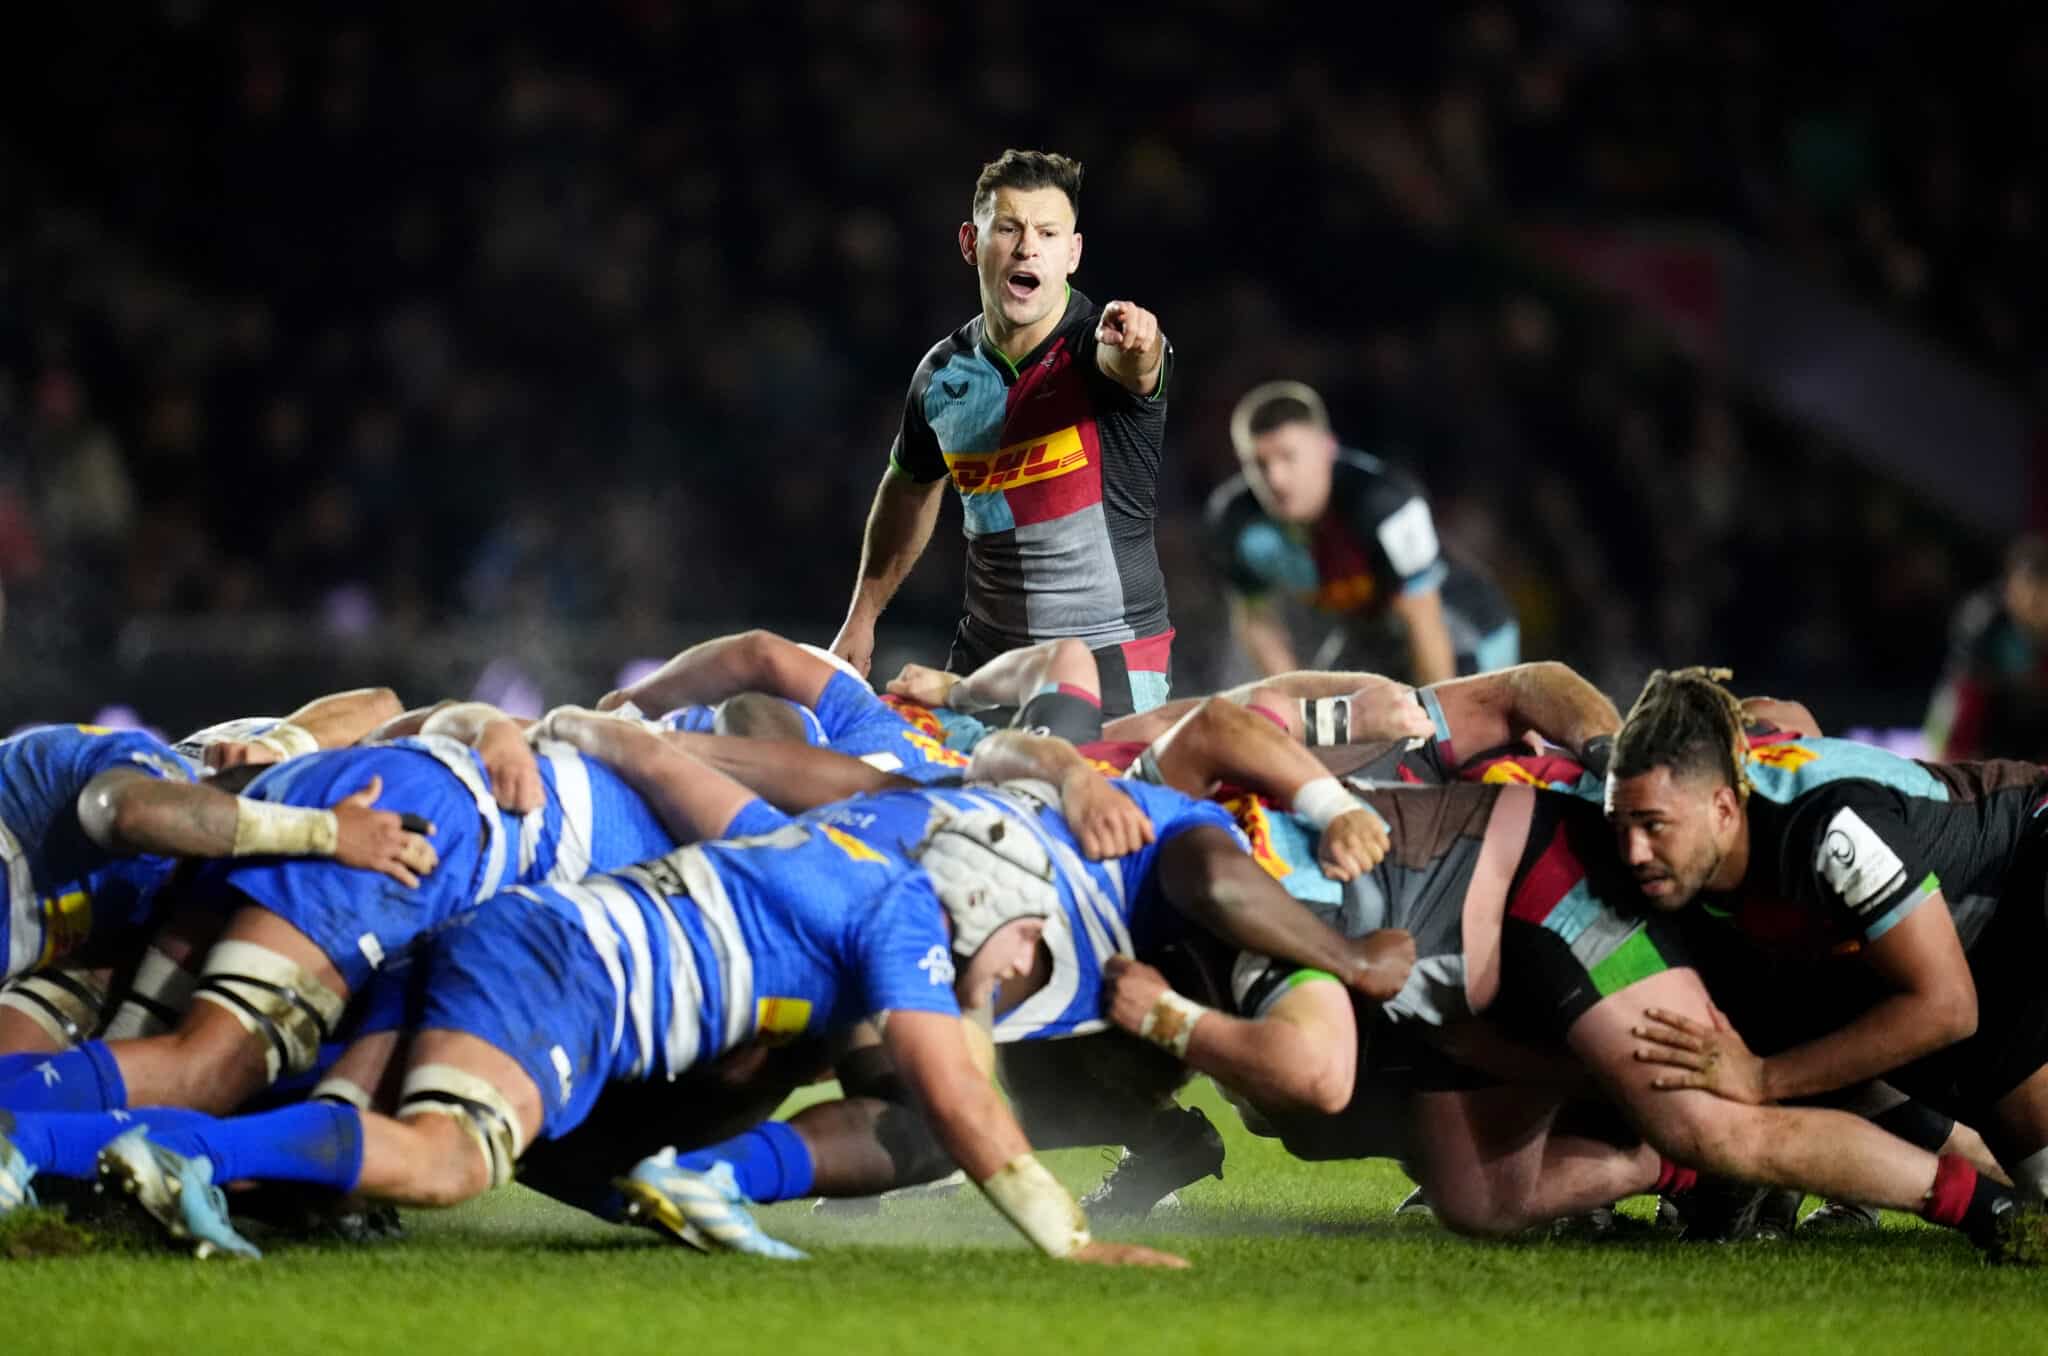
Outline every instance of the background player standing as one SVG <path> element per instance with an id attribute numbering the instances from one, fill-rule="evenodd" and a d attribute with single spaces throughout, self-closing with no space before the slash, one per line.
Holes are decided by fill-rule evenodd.
<path id="1" fill-rule="evenodd" d="M 978 271 L 981 313 L 933 347 L 914 372 L 900 429 L 867 524 L 854 597 L 832 649 L 865 674 L 872 661 L 875 622 L 930 540 L 946 478 L 960 495 L 969 543 L 964 611 L 947 668 L 965 674 L 1007 651 L 1062 637 L 1079 638 L 1095 652 L 1103 681 L 1104 715 L 1112 717 L 1156 706 L 1169 694 L 1172 635 L 1152 530 L 1172 353 L 1153 313 L 1124 300 L 1098 307 L 1066 282 L 1081 262 L 1082 238 L 1076 229 L 1082 165 L 1059 154 L 1011 149 L 981 170 L 972 202 L 972 219 L 959 226 L 959 252 Z"/>
<path id="2" fill-rule="evenodd" d="M 1519 660 L 1519 627 L 1497 587 L 1480 572 L 1443 556 L 1423 490 L 1412 478 L 1365 453 L 1339 446 L 1319 395 L 1303 383 L 1283 380 L 1255 387 L 1236 405 L 1230 430 L 1243 471 L 1214 491 L 1205 513 L 1210 558 L 1232 588 L 1232 630 L 1262 675 L 1299 669 L 1282 600 L 1291 594 L 1339 622 L 1311 666 L 1379 671 L 1421 685 L 1511 665 Z"/>

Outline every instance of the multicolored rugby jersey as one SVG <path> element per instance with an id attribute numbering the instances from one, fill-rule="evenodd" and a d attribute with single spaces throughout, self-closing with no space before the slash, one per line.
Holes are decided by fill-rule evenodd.
<path id="1" fill-rule="evenodd" d="M 1329 508 L 1315 524 L 1303 528 L 1268 516 L 1243 473 L 1225 482 L 1212 494 L 1204 514 L 1210 562 L 1236 592 L 1250 598 L 1282 593 L 1362 628 L 1381 625 L 1395 597 L 1433 590 L 1441 591 L 1444 613 L 1461 674 L 1488 671 L 1518 662 L 1520 631 L 1498 587 L 1481 573 L 1443 555 L 1423 490 L 1412 478 L 1367 453 L 1342 448 L 1334 466 Z M 1361 632 L 1353 638 L 1372 650 L 1392 650 L 1383 640 Z M 1393 672 L 1384 658 L 1380 663 L 1341 665 Z"/>
<path id="2" fill-rule="evenodd" d="M 932 348 L 914 373 L 891 459 L 898 472 L 923 485 L 950 477 L 963 507 L 968 549 L 965 614 L 949 668 L 966 674 L 1000 653 L 1052 639 L 1074 636 L 1098 650 L 1170 635 L 1166 590 L 1152 534 L 1173 355 L 1169 344 L 1153 397 L 1138 397 L 1103 373 L 1096 362 L 1099 307 L 1069 287 L 1063 318 L 1048 339 L 1015 364 L 987 341 L 979 314 Z M 1124 649 L 1132 700 L 1140 711 L 1165 700 L 1167 664 L 1161 645 Z M 1105 707 L 1112 715 L 1124 713 L 1106 680 Z"/>
<path id="3" fill-rule="evenodd" d="M 2017 762 L 1923 763 L 1852 741 L 1777 733 L 1752 736 L 1747 769 L 1753 789 L 1747 807 L 1751 846 L 1748 873 L 1738 892 L 1700 896 L 1704 910 L 1765 950 L 1821 954 L 1877 940 L 1937 892 L 1945 897 L 1966 951 L 1975 947 L 2008 891 L 2007 881 L 2025 848 L 2039 836 L 2048 775 L 2039 765 Z M 2035 895 L 2015 905 L 2040 910 Z"/>
<path id="4" fill-rule="evenodd" d="M 157 890 L 176 865 L 173 859 L 153 856 L 117 857 L 88 839 L 77 815 L 78 796 L 101 773 L 120 768 L 157 779 L 195 781 L 197 770 L 163 742 L 143 732 L 71 724 L 29 730 L 0 742 L 0 853 L 7 871 L 7 904 L 0 941 L 6 979 L 61 959 L 94 939 L 145 923 Z"/>

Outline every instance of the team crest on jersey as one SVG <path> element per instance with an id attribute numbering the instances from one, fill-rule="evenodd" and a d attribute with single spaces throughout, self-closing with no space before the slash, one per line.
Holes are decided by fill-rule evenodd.
<path id="1" fill-rule="evenodd" d="M 1819 753 L 1797 741 L 1793 740 L 1751 748 L 1748 753 L 1749 761 L 1787 773 L 1792 773 L 1821 758 Z"/>
<path id="2" fill-rule="evenodd" d="M 1064 476 L 1088 464 L 1088 457 L 1078 426 L 1069 426 L 1047 436 L 1006 446 L 994 452 L 948 452 L 944 455 L 957 490 L 966 496 L 1016 488 Z"/>
<path id="3" fill-rule="evenodd" d="M 1375 582 L 1370 574 L 1360 573 L 1324 580 L 1313 592 L 1311 600 L 1314 606 L 1324 611 L 1344 613 L 1362 609 L 1372 601 L 1376 590 Z"/>

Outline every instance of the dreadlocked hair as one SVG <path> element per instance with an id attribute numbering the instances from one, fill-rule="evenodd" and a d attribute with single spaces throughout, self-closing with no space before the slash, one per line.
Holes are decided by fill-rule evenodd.
<path id="1" fill-rule="evenodd" d="M 1748 749 L 1741 701 L 1723 684 L 1733 675 L 1727 668 L 1693 667 L 1652 673 L 1615 737 L 1610 772 L 1622 780 L 1647 773 L 1662 765 L 1677 775 L 1702 774 L 1716 777 L 1732 786 L 1744 801 L 1752 788 L 1746 770 Z"/>

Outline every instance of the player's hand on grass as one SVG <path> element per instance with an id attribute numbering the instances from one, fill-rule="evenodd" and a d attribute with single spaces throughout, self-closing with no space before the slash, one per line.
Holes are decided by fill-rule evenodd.
<path id="1" fill-rule="evenodd" d="M 1141 1033 L 1145 1020 L 1169 985 L 1161 973 L 1150 965 L 1122 955 L 1113 955 L 1105 962 L 1103 976 L 1106 1016 L 1120 1029 L 1135 1035 Z"/>
<path id="2" fill-rule="evenodd" d="M 1163 356 L 1163 338 L 1157 316 L 1132 302 L 1117 300 L 1105 305 L 1099 318 L 1096 336 L 1105 370 L 1127 388 L 1150 394 Z"/>
<path id="3" fill-rule="evenodd" d="M 382 791 L 381 777 L 373 776 L 365 787 L 330 807 L 338 825 L 334 858 L 345 865 L 380 872 L 413 889 L 438 865 L 438 855 L 426 837 L 434 832 L 434 825 L 421 821 L 424 832 L 410 832 L 402 815 L 372 808 Z"/>
<path id="4" fill-rule="evenodd" d="M 953 688 L 961 681 L 959 677 L 947 671 L 913 663 L 905 665 L 897 677 L 887 684 L 886 692 L 932 708 L 942 708 L 948 705 Z"/>
<path id="5" fill-rule="evenodd" d="M 1362 806 L 1333 820 L 1321 835 L 1318 847 L 1318 860 L 1326 877 L 1339 882 L 1347 882 L 1376 866 L 1384 857 L 1390 846 L 1388 826 L 1377 813 Z"/>
<path id="6" fill-rule="evenodd" d="M 1666 1067 L 1652 1077 L 1652 1087 L 1661 1090 L 1700 1089 L 1742 1104 L 1759 1105 L 1771 1100 L 1766 1084 L 1765 1061 L 1751 1052 L 1722 1011 L 1710 1003 L 1711 1025 L 1703 1025 L 1680 1014 L 1657 1008 L 1647 1009 L 1631 1033 L 1640 1043 L 1633 1054 L 1637 1061 Z"/>
<path id="7" fill-rule="evenodd" d="M 508 812 L 522 815 L 540 808 L 544 802 L 544 789 L 536 757 L 522 728 L 513 720 L 493 720 L 483 728 L 477 739 L 477 751 L 484 764 L 494 798 L 500 807 Z"/>
<path id="8" fill-rule="evenodd" d="M 1084 764 L 1069 772 L 1061 781 L 1062 812 L 1088 860 L 1101 860 L 1133 853 L 1153 841 L 1154 829 L 1150 819 L 1131 797 L 1124 794 L 1093 768 Z"/>
<path id="9" fill-rule="evenodd" d="M 1090 1264 L 1116 1266 L 1142 1266 L 1172 1269 L 1188 1269 L 1191 1265 L 1185 1258 L 1134 1244 L 1111 1243 L 1097 1240 L 1069 1253 L 1064 1260 Z"/>
<path id="10" fill-rule="evenodd" d="M 1431 738 L 1436 734 L 1435 722 L 1416 699 L 1415 688 L 1392 679 L 1376 677 L 1351 694 L 1350 743 L 1369 743 Z"/>
<path id="11" fill-rule="evenodd" d="M 1416 960 L 1416 947 L 1411 933 L 1401 929 L 1379 929 L 1349 943 L 1355 962 L 1349 986 L 1376 1002 L 1384 1002 L 1398 994 L 1405 984 Z"/>
<path id="12" fill-rule="evenodd" d="M 849 614 L 829 648 L 831 652 L 847 662 L 865 678 L 869 675 L 872 665 L 874 642 L 874 624 L 872 619 Z"/>

